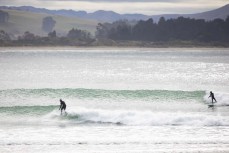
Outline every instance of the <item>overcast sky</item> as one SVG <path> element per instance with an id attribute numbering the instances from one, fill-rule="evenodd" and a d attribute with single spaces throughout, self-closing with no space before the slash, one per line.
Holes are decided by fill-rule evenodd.
<path id="1" fill-rule="evenodd" d="M 10 6 L 32 6 L 41 8 L 54 9 L 72 9 L 77 11 L 80 10 L 84 10 L 88 12 L 93 12 L 97 10 L 111 10 L 120 13 L 138 13 L 150 15 L 161 14 L 180 14 L 197 13 L 210 10 L 229 4 L 229 0 L 0 0 L 0 4 L 1 6 L 5 5 Z"/>

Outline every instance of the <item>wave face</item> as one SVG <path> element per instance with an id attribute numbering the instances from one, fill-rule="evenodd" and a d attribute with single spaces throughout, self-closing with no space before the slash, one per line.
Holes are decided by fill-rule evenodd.
<path id="1" fill-rule="evenodd" d="M 20 106 L 4 107 L 0 107 L 0 113 L 3 114 L 7 115 L 8 116 L 42 116 L 49 113 L 55 109 L 59 108 L 57 107 L 59 106 L 52 105 L 50 106 Z"/>
<path id="2" fill-rule="evenodd" d="M 61 98 L 66 99 L 72 101 L 99 101 L 103 102 L 114 101 L 118 102 L 121 101 L 131 101 L 158 102 L 167 102 L 165 103 L 174 102 L 197 102 L 201 103 L 206 102 L 210 102 L 209 91 L 185 91 L 163 90 L 114 90 L 92 89 L 85 89 L 81 88 L 75 89 L 66 88 L 62 89 L 55 89 L 45 88 L 43 89 L 16 89 L 0 90 L 0 96 L 1 102 L 0 106 L 29 106 L 56 105 L 57 101 Z M 217 105 L 229 105 L 229 93 L 215 92 L 215 96 L 218 101 Z"/>
<path id="3" fill-rule="evenodd" d="M 104 100 L 119 101 L 126 100 L 145 101 L 156 102 L 160 102 L 165 101 L 163 102 L 180 101 L 189 100 L 202 101 L 206 91 L 180 91 L 158 90 L 112 90 L 90 89 L 69 89 L 16 89 L 4 90 L 0 90 L 0 97 L 2 101 L 2 105 L 9 106 L 16 105 L 20 104 L 20 101 L 23 101 L 23 105 L 28 104 L 26 105 L 31 105 L 35 104 L 36 105 L 43 104 L 50 105 L 49 101 L 55 99 L 66 98 L 64 99 L 93 100 L 91 99 Z"/>

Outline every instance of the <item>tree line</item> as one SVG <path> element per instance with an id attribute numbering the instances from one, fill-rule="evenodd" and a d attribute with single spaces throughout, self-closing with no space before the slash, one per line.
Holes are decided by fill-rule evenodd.
<path id="1" fill-rule="evenodd" d="M 39 46 L 46 45 L 46 46 L 51 45 L 62 45 L 81 46 L 86 46 L 92 42 L 94 41 L 94 39 L 89 32 L 83 30 L 79 30 L 79 29 L 74 28 L 70 30 L 66 36 L 57 36 L 57 32 L 55 30 L 51 32 L 48 33 L 47 36 L 42 36 L 36 35 L 28 31 L 24 32 L 25 33 L 21 35 L 15 40 L 11 40 L 9 34 L 2 30 L 0 30 L 0 46 L 31 46 L 35 45 Z"/>
<path id="2" fill-rule="evenodd" d="M 141 20 L 136 23 L 138 24 L 132 25 L 126 20 L 122 20 L 111 23 L 99 23 L 97 27 L 96 36 L 98 38 L 103 38 L 115 40 L 125 40 L 148 41 L 152 41 L 156 42 L 161 41 L 175 41 L 173 40 L 191 41 L 212 42 L 210 41 L 229 42 L 229 16 L 224 20 L 220 19 L 216 19 L 211 21 L 206 21 L 202 19 L 192 19 L 188 18 L 180 17 L 176 19 L 169 19 L 167 20 L 163 17 L 160 18 L 158 23 L 154 22 L 152 18 L 145 21 Z"/>
<path id="3" fill-rule="evenodd" d="M 57 37 L 57 33 L 55 30 L 51 32 L 48 33 L 47 36 L 43 36 L 43 37 L 36 35 L 28 31 L 27 31 L 21 36 L 19 36 L 17 40 L 14 40 L 15 45 L 22 45 L 20 44 L 29 45 L 77 45 L 75 46 L 79 45 L 79 46 L 83 45 L 87 45 L 92 42 L 94 41 L 94 39 L 89 32 L 83 30 L 79 30 L 79 29 L 74 28 L 70 30 L 66 36 Z"/>

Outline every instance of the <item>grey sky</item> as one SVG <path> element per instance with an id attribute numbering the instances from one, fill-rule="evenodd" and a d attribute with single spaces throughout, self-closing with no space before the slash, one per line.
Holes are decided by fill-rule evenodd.
<path id="1" fill-rule="evenodd" d="M 229 0 L 0 0 L 0 5 L 15 6 L 20 6 L 24 5 L 29 6 L 40 7 L 50 9 L 67 9 L 80 10 L 84 10 L 88 12 L 93 12 L 97 10 L 111 10 L 120 13 L 138 13 L 151 15 L 160 14 L 172 14 L 183 13 L 181 14 L 188 13 L 196 13 L 205 11 L 217 8 L 227 4 L 229 4 Z"/>

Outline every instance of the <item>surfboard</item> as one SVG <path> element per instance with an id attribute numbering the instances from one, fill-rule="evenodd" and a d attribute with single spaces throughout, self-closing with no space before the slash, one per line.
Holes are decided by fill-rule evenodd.
<path id="1" fill-rule="evenodd" d="M 216 105 L 211 104 L 209 105 L 207 106 L 209 107 L 214 107 Z"/>
<path id="2" fill-rule="evenodd" d="M 67 116 L 68 114 L 66 111 L 62 113 L 61 112 L 60 116 Z"/>

